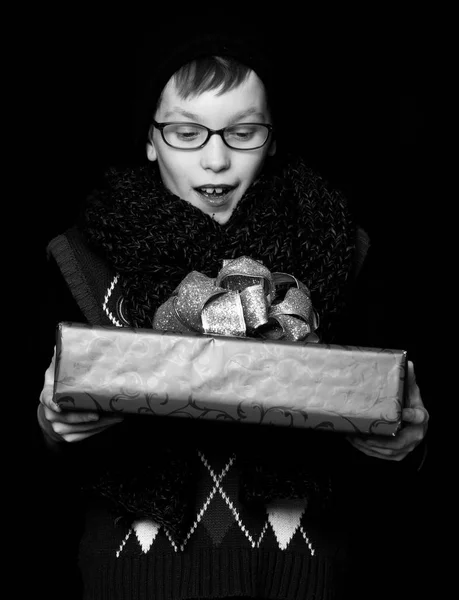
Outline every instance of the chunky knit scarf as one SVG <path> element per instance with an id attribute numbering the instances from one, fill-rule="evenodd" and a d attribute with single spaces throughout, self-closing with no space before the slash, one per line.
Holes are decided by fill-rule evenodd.
<path id="1" fill-rule="evenodd" d="M 355 229 L 347 203 L 341 194 L 327 188 L 323 180 L 297 158 L 282 161 L 271 159 L 265 172 L 248 190 L 235 209 L 228 223 L 221 225 L 197 208 L 167 191 L 162 184 L 156 164 L 121 171 L 113 169 L 107 173 L 107 188 L 95 195 L 85 213 L 83 227 L 90 243 L 103 254 L 114 270 L 121 275 L 129 320 L 135 327 L 151 327 L 155 309 L 169 297 L 178 284 L 194 269 L 214 278 L 222 265 L 222 260 L 246 255 L 261 261 L 269 270 L 290 273 L 309 287 L 314 305 L 320 316 L 323 341 L 330 340 L 334 323 L 341 313 L 345 301 L 347 282 L 352 267 L 355 241 Z"/>
<path id="2" fill-rule="evenodd" d="M 80 225 L 88 241 L 120 276 L 129 319 L 134 327 L 151 327 L 155 310 L 166 299 L 189 272 L 194 269 L 214 278 L 225 259 L 247 255 L 259 260 L 272 271 L 289 272 L 309 287 L 314 305 L 320 316 L 322 341 L 331 341 L 334 325 L 344 306 L 348 281 L 352 270 L 355 245 L 355 228 L 347 203 L 340 193 L 328 189 L 324 181 L 297 158 L 284 161 L 270 159 L 264 173 L 242 198 L 227 224 L 221 225 L 195 207 L 168 192 L 162 184 L 156 164 L 107 172 L 107 186 L 91 196 Z M 243 425 L 238 433 L 234 424 L 225 431 L 220 424 L 164 422 L 152 437 L 150 423 L 133 418 L 114 430 L 115 439 L 111 451 L 101 458 L 95 450 L 86 474 L 87 488 L 109 499 L 123 515 L 153 518 L 179 537 L 187 527 L 195 467 L 189 445 L 204 439 L 220 448 L 237 442 L 242 476 L 242 499 L 248 503 L 268 502 L 273 497 L 309 497 L 309 506 L 323 506 L 330 494 L 325 455 L 333 448 L 328 436 L 325 444 L 310 431 L 306 437 L 298 432 L 275 431 Z"/>

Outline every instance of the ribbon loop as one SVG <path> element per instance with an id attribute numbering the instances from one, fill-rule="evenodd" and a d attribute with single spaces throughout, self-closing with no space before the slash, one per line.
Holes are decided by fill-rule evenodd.
<path id="1" fill-rule="evenodd" d="M 245 288 L 240 294 L 241 301 L 246 321 L 248 331 L 252 333 L 256 331 L 260 327 L 268 323 L 268 307 L 265 296 L 265 291 L 263 285 L 255 285 Z"/>
<path id="2" fill-rule="evenodd" d="M 197 271 L 193 271 L 186 276 L 177 289 L 175 307 L 180 320 L 193 331 L 201 332 L 202 328 L 201 315 L 201 311 L 208 300 L 210 296 L 214 295 L 216 291 L 215 280 L 206 276 Z"/>
<path id="3" fill-rule="evenodd" d="M 275 285 L 271 272 L 260 262 L 245 256 L 234 259 L 227 259 L 223 261 L 223 266 L 216 278 L 216 285 L 237 291 L 241 291 L 247 287 L 259 284 L 263 286 L 265 294 L 270 300 L 271 303 L 274 298 L 275 292 Z"/>
<path id="4" fill-rule="evenodd" d="M 240 295 L 235 291 L 225 291 L 214 296 L 208 304 L 203 309 L 201 315 L 203 332 L 219 335 L 241 336 L 245 336 L 246 330 L 246 325 Z"/>
<path id="5" fill-rule="evenodd" d="M 222 268 L 214 279 L 195 271 L 188 274 L 174 291 L 172 297 L 157 309 L 154 318 L 153 327 L 160 330 L 185 332 L 192 332 L 243 337 L 248 335 L 272 340 L 303 341 L 320 341 L 314 332 L 318 326 L 318 316 L 312 305 L 309 289 L 292 275 L 278 272 L 272 273 L 260 262 L 245 256 L 235 259 L 224 260 Z"/>

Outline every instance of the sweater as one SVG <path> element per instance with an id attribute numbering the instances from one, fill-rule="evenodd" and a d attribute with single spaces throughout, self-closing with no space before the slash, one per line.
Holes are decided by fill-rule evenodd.
<path id="1" fill-rule="evenodd" d="M 270 452 L 271 438 L 285 445 L 286 437 L 267 428 L 260 432 L 258 426 L 210 423 L 191 424 L 172 419 L 166 424 L 152 423 L 148 417 L 139 423 L 133 419 L 85 442 L 84 454 L 95 457 L 102 447 L 118 458 L 124 429 L 129 440 L 131 426 L 138 432 L 166 428 L 183 449 L 193 453 L 199 476 L 193 487 L 193 504 L 184 536 L 178 540 L 163 526 L 151 519 L 122 517 L 104 498 L 93 494 L 82 494 L 81 501 L 85 509 L 85 524 L 79 551 L 79 562 L 84 584 L 84 598 L 145 598 L 166 599 L 246 597 L 277 598 L 334 598 L 347 542 L 336 524 L 330 525 L 336 518 L 331 508 L 323 513 L 309 509 L 307 498 L 272 497 L 266 504 L 254 501 L 248 504 L 241 501 L 241 480 L 246 476 L 233 446 L 246 449 L 257 443 L 255 451 Z M 82 312 L 81 318 L 92 324 L 119 327 L 125 324 L 118 278 L 84 243 L 75 229 L 51 241 L 49 248 Z M 300 455 L 302 443 L 300 432 L 294 431 L 290 450 Z M 75 454 L 73 472 L 81 470 L 81 448 L 71 448 L 69 454 Z M 331 441 L 327 433 L 321 434 L 325 445 L 329 447 Z M 275 464 L 287 473 L 291 471 L 290 466 Z M 206 443 L 196 444 L 197 436 Z"/>
<path id="2" fill-rule="evenodd" d="M 325 599 L 345 597 L 349 584 L 348 561 L 355 520 L 364 502 L 353 504 L 357 496 L 346 494 L 358 481 L 383 480 L 389 472 L 401 471 L 397 466 L 366 457 L 349 446 L 340 435 L 326 432 L 284 431 L 256 426 L 210 423 L 192 423 L 171 419 L 160 422 L 132 417 L 122 424 L 65 451 L 67 466 L 81 483 L 77 505 L 83 516 L 78 556 L 85 598 L 167 598 L 174 599 L 247 597 L 297 599 Z M 57 320 L 82 320 L 94 325 L 122 327 L 127 324 L 120 276 L 95 252 L 89 248 L 76 229 L 72 229 L 49 243 L 49 254 L 64 280 L 65 308 Z M 103 470 L 104 464 L 145 464 L 145 478 L 139 483 L 152 482 L 155 489 L 155 503 L 162 496 L 167 504 L 167 492 L 161 489 L 164 474 L 163 453 L 158 463 L 150 460 L 172 442 L 176 454 L 188 454 L 194 476 L 185 487 L 182 480 L 172 491 L 186 503 L 185 528 L 178 534 L 168 524 L 138 511 L 120 511 L 109 492 L 113 481 L 106 480 L 96 488 L 86 485 L 88 474 Z M 315 503 L 314 481 L 323 489 L 330 485 L 332 503 Z M 367 237 L 360 232 L 362 243 L 356 245 L 356 272 L 360 270 L 368 245 Z M 310 467 L 312 486 L 301 485 L 303 463 Z M 256 470 L 257 458 L 273 465 L 271 472 Z M 135 494 L 137 482 L 129 482 Z M 263 492 L 247 494 L 247 488 Z M 245 468 L 248 455 L 251 468 Z"/>

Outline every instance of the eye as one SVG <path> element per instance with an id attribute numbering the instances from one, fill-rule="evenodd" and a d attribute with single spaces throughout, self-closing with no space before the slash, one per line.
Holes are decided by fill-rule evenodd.
<path id="1" fill-rule="evenodd" d="M 199 126 L 198 125 L 182 123 L 177 123 L 173 124 L 170 124 L 165 127 L 164 133 L 169 141 L 173 142 L 180 142 L 184 143 L 199 140 L 206 135 L 206 130 Z"/>
<path id="2" fill-rule="evenodd" d="M 259 128 L 254 125 L 237 125 L 226 131 L 227 135 L 240 140 L 244 140 L 249 139 L 254 136 L 257 132 Z"/>
<path id="3" fill-rule="evenodd" d="M 185 139 L 189 139 L 191 140 L 196 138 L 197 137 L 202 134 L 203 130 L 199 128 L 195 128 L 187 126 L 188 127 L 180 127 L 175 130 L 175 134 L 182 139 L 187 140 Z"/>

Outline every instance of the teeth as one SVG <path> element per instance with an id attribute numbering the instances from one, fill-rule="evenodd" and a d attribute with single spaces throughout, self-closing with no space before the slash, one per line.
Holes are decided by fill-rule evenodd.
<path id="1" fill-rule="evenodd" d="M 223 193 L 223 189 L 221 188 L 203 188 L 206 193 L 210 194 L 214 193 L 218 194 L 222 194 Z"/>

